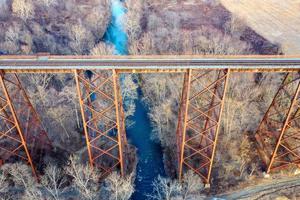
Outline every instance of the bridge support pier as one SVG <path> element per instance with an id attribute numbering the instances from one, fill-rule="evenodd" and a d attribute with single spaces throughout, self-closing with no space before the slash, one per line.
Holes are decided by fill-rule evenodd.
<path id="1" fill-rule="evenodd" d="M 287 167 L 292 166 L 300 166 L 300 143 L 299 145 L 300 137 L 300 98 L 299 94 L 300 90 L 300 73 L 292 72 L 286 74 L 272 102 L 264 116 L 258 128 L 255 136 L 258 144 L 258 149 L 262 159 L 267 167 L 267 173 Z"/>
<path id="2" fill-rule="evenodd" d="M 125 171 L 124 160 L 123 160 L 126 137 L 124 123 L 124 116 L 120 91 L 119 84 L 119 77 L 116 70 L 74 70 L 75 77 L 83 121 L 83 125 L 87 147 L 88 154 L 91 167 L 96 167 L 100 169 L 101 177 L 107 176 L 113 170 L 119 168 L 122 176 L 125 175 Z"/>
<path id="3" fill-rule="evenodd" d="M 0 71 L 0 145 L 0 158 L 2 165 L 5 161 L 9 161 L 10 158 L 24 160 L 31 166 L 33 173 L 36 177 L 36 169 L 33 162 L 39 162 L 40 156 L 41 153 L 48 148 L 51 148 L 51 143 L 46 132 L 43 127 L 41 122 L 24 89 L 17 75 L 15 74 L 6 74 L 2 71 Z"/>
<path id="4" fill-rule="evenodd" d="M 180 181 L 183 177 L 183 175 L 188 169 L 199 175 L 206 184 L 210 183 L 211 172 L 214 159 L 218 136 L 226 91 L 229 74 L 229 70 L 194 70 L 190 69 L 185 74 L 180 107 L 179 112 L 177 128 L 177 149 L 179 166 L 178 173 Z"/>

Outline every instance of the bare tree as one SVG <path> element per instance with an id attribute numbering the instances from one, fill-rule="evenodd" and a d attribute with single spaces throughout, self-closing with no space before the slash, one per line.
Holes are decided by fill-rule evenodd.
<path id="1" fill-rule="evenodd" d="M 47 196 L 54 200 L 60 200 L 62 199 L 62 195 L 66 190 L 66 189 L 65 185 L 67 180 L 64 173 L 62 169 L 58 168 L 57 166 L 49 165 L 45 170 L 44 174 L 41 178 L 41 183 L 43 187 L 47 192 Z"/>
<path id="2" fill-rule="evenodd" d="M 80 127 L 80 120 L 77 94 L 75 84 L 74 77 L 69 75 L 31 74 L 21 77 L 23 82 L 34 105 L 36 109 L 39 113 L 43 113 L 41 117 L 43 124 L 50 136 L 55 143 L 63 141 L 69 141 L 72 139 L 78 138 L 79 134 L 77 132 L 76 127 Z M 59 134 L 60 137 L 54 137 L 58 132 L 65 133 L 63 134 Z"/>
<path id="3" fill-rule="evenodd" d="M 41 4 L 42 6 L 49 7 L 54 5 L 57 4 L 57 0 L 37 0 L 37 3 Z"/>
<path id="4" fill-rule="evenodd" d="M 69 35 L 71 42 L 70 41 L 70 46 L 75 53 L 78 54 L 83 54 L 91 49 L 94 43 L 94 37 L 91 32 L 91 31 L 86 29 L 86 27 L 81 24 L 83 23 L 78 23 L 80 24 L 71 25 Z"/>
<path id="5" fill-rule="evenodd" d="M 157 53 L 155 48 L 154 39 L 150 34 L 146 33 L 138 40 L 133 40 L 130 44 L 128 48 L 130 54 L 135 55 L 152 55 Z"/>
<path id="6" fill-rule="evenodd" d="M 192 173 L 194 172 L 190 170 L 184 174 L 184 176 L 182 186 L 182 199 L 184 200 L 191 199 L 196 196 L 199 200 L 201 199 L 201 194 L 199 193 L 203 190 L 204 186 L 204 185 L 201 179 L 198 174 Z"/>
<path id="7" fill-rule="evenodd" d="M 205 196 L 201 194 L 204 185 L 200 177 L 192 172 L 193 171 L 189 171 L 184 175 L 183 182 L 181 183 L 177 180 L 171 180 L 170 178 L 166 178 L 159 176 L 157 177 L 153 183 L 153 187 L 154 187 L 153 193 L 148 195 L 149 199 L 162 200 L 191 200 L 195 199 L 200 200 L 205 199 Z"/>
<path id="8" fill-rule="evenodd" d="M 3 50 L 9 52 L 7 53 L 16 54 L 29 54 L 32 50 L 33 41 L 32 40 L 32 36 L 30 32 L 26 27 L 21 24 L 18 23 L 14 23 L 7 26 L 4 32 L 5 34 L 4 39 L 5 39 L 3 43 L 1 43 Z"/>
<path id="9" fill-rule="evenodd" d="M 130 43 L 138 39 L 142 31 L 142 29 L 140 25 L 140 23 L 142 16 L 143 10 L 142 12 L 143 6 L 143 0 L 137 1 L 131 0 L 127 0 L 126 2 L 126 6 L 128 9 L 125 15 L 123 22 L 126 31 L 129 39 L 129 43 Z"/>
<path id="10" fill-rule="evenodd" d="M 221 125 L 218 150 L 216 153 L 215 165 L 219 172 L 214 178 L 216 180 L 223 180 L 219 182 L 219 187 L 225 190 L 228 187 L 241 181 L 246 180 L 253 175 L 259 173 L 258 167 L 259 163 L 257 157 L 258 154 L 253 143 L 255 132 L 259 123 L 271 102 L 277 88 L 281 75 L 279 74 L 262 74 L 259 83 L 253 74 L 237 73 L 231 74 L 228 86 L 225 101 Z"/>
<path id="11" fill-rule="evenodd" d="M 226 22 L 225 27 L 225 32 L 239 39 L 246 29 L 247 27 L 244 19 L 243 21 L 240 17 L 233 15 L 231 18 L 231 20 Z"/>
<path id="12" fill-rule="evenodd" d="M 52 74 L 27 74 L 26 77 L 27 81 L 29 82 L 28 87 L 28 93 L 32 100 L 32 103 L 36 106 L 41 103 L 44 105 L 42 106 L 46 106 L 47 96 L 47 89 L 49 86 L 51 79 L 55 76 Z"/>
<path id="13" fill-rule="evenodd" d="M 12 9 L 13 13 L 17 15 L 19 17 L 25 20 L 34 15 L 34 11 L 33 2 L 32 4 L 31 0 L 13 0 L 12 3 Z"/>
<path id="14" fill-rule="evenodd" d="M 21 195 L 21 199 L 27 200 L 38 199 L 42 199 L 43 197 L 42 193 L 39 187 L 39 185 L 37 181 L 33 175 L 31 170 L 29 166 L 25 164 L 19 163 L 15 163 L 13 164 L 7 164 L 2 167 L 4 171 L 8 171 L 8 172 L 12 177 L 12 179 L 16 187 L 20 187 L 24 192 L 25 193 Z"/>
<path id="15" fill-rule="evenodd" d="M 17 53 L 19 51 L 19 47 L 18 42 L 20 38 L 19 35 L 19 31 L 20 31 L 18 27 L 14 26 L 9 26 L 11 27 L 8 27 L 6 32 L 5 33 L 5 41 L 2 45 L 2 48 L 7 50 L 10 53 Z"/>
<path id="16" fill-rule="evenodd" d="M 98 44 L 92 49 L 90 54 L 93 55 L 113 55 L 114 53 L 114 47 L 111 45 L 109 45 L 103 42 L 101 42 Z"/>
<path id="17" fill-rule="evenodd" d="M 69 164 L 65 168 L 66 173 L 73 178 L 72 182 L 74 187 L 79 193 L 81 197 L 81 198 L 91 200 L 97 199 L 97 197 L 99 194 L 100 185 L 98 182 L 99 178 L 99 174 L 96 169 L 93 170 L 89 165 L 85 165 L 81 164 L 79 158 L 75 156 L 71 156 L 69 160 Z"/>
<path id="18" fill-rule="evenodd" d="M 153 193 L 148 195 L 149 198 L 155 200 L 166 200 L 179 199 L 182 192 L 182 185 L 176 180 L 171 180 L 170 178 L 166 178 L 159 176 L 158 176 L 153 183 Z"/>
<path id="19" fill-rule="evenodd" d="M 93 0 L 76 2 L 72 0 L 61 1 L 53 0 L 0 0 L 0 17 L 2 21 L 2 25 L 7 28 L 0 30 L 0 35 L 2 39 L 0 42 L 0 50 L 12 54 L 27 54 L 35 52 L 46 51 L 55 54 L 88 54 L 98 41 L 102 40 L 105 32 L 109 24 L 111 15 L 110 8 L 110 0 Z M 13 31 L 18 36 L 18 40 L 11 41 L 4 39 L 5 35 L 10 26 L 17 26 L 20 28 Z M 32 37 L 33 42 L 28 41 Z M 12 32 L 10 31 L 6 36 Z"/>
<path id="20" fill-rule="evenodd" d="M 134 80 L 133 75 L 125 74 L 127 75 L 122 75 L 120 76 L 121 82 L 120 80 L 121 86 L 121 93 L 123 101 L 123 103 L 125 106 L 125 114 L 126 118 L 133 115 L 135 111 L 135 101 L 138 97 L 137 91 L 138 87 L 138 84 L 134 82 Z"/>
<path id="21" fill-rule="evenodd" d="M 122 177 L 116 172 L 112 172 L 105 180 L 105 190 L 109 192 L 109 200 L 129 200 L 134 191 L 134 187 L 132 183 L 132 175 L 126 177 Z"/>
<path id="22" fill-rule="evenodd" d="M 6 176 L 3 170 L 0 169 L 0 194 L 6 193 L 8 189 L 8 184 Z"/>
<path id="23" fill-rule="evenodd" d="M 72 119 L 72 122 L 74 118 L 74 114 L 76 117 L 76 121 L 77 127 L 80 127 L 80 121 L 81 116 L 79 114 L 78 98 L 78 94 L 75 88 L 76 88 L 75 81 L 72 81 L 72 84 L 64 86 L 61 92 L 60 93 L 60 98 L 65 99 L 63 100 L 67 103 L 66 104 L 70 105 L 71 108 L 71 110 L 69 107 L 70 113 L 70 118 L 67 119 L 71 120 L 68 122 L 63 122 L 65 123 L 69 123 Z M 74 76 L 71 78 L 74 80 Z M 65 82 L 63 79 L 62 82 Z M 72 108 L 71 105 L 72 105 L 73 105 Z"/>
<path id="24" fill-rule="evenodd" d="M 73 111 L 69 109 L 68 105 L 64 105 L 62 104 L 55 107 L 52 107 L 47 110 L 47 115 L 62 127 L 67 138 L 68 139 L 72 138 L 71 137 L 69 130 L 66 126 L 70 125 L 65 123 L 68 121 L 69 121 L 70 118 L 72 118 Z"/>
<path id="25" fill-rule="evenodd" d="M 87 14 L 85 15 L 83 19 L 83 23 L 86 27 L 86 28 L 92 32 L 96 40 L 97 41 L 98 41 L 103 38 L 104 35 L 108 25 L 109 25 L 111 16 L 110 7 L 110 0 L 91 0 L 86 3 L 88 3 L 92 4 L 93 8 L 90 8 L 86 9 Z M 81 11 L 79 14 L 83 11 L 81 9 Z"/>
<path id="26" fill-rule="evenodd" d="M 249 174 L 250 177 L 256 169 L 256 167 L 257 167 L 255 162 L 252 162 L 253 156 L 252 157 L 253 152 L 251 151 L 253 151 L 252 147 L 253 147 L 249 138 L 247 135 L 243 135 L 242 142 L 241 141 L 240 146 L 239 151 L 240 149 L 239 159 L 240 165 L 239 169 L 240 173 L 240 177 L 242 177 L 248 175 L 246 171 L 250 164 L 251 168 L 251 172 Z"/>

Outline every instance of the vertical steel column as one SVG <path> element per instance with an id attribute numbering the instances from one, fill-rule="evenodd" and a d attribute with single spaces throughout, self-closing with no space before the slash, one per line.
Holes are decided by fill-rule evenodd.
<path id="1" fill-rule="evenodd" d="M 90 166 L 99 168 L 101 172 L 101 177 L 108 175 L 113 170 L 119 167 L 122 175 L 126 174 L 124 171 L 123 150 L 126 140 L 125 129 L 123 126 L 124 115 L 123 115 L 121 98 L 120 96 L 118 75 L 115 70 L 95 70 L 91 71 L 75 70 L 75 77 L 83 121 L 83 125 L 89 158 Z"/>
<path id="2" fill-rule="evenodd" d="M 178 170 L 178 174 L 180 181 L 182 178 L 183 165 L 182 163 L 184 156 L 183 152 L 184 152 L 184 144 L 186 133 L 185 135 L 186 130 L 188 111 L 190 87 L 192 70 L 190 68 L 184 75 L 184 80 L 183 84 L 181 100 L 181 104 L 179 108 L 178 119 L 176 136 L 177 140 L 177 144 L 178 164 L 179 162 Z"/>
<path id="3" fill-rule="evenodd" d="M 124 129 L 122 128 L 123 122 L 122 118 L 121 120 L 121 115 L 122 103 L 120 100 L 119 80 L 119 77 L 115 70 L 113 70 L 113 77 L 114 95 L 114 100 L 115 106 L 116 112 L 115 110 L 116 116 L 117 129 L 118 133 L 117 136 L 118 140 L 119 150 L 120 167 L 121 175 L 124 176 L 124 170 L 123 149 L 124 141 L 125 143 L 124 136 Z"/>
<path id="4" fill-rule="evenodd" d="M 205 183 L 209 183 L 210 181 L 212 167 L 215 153 L 222 114 L 229 73 L 228 70 L 189 70 L 185 76 L 181 102 L 179 113 L 177 129 L 177 136 L 178 154 L 179 167 L 178 174 L 180 179 L 182 178 L 183 174 L 186 170 L 192 170 L 202 178 Z"/>
<path id="5" fill-rule="evenodd" d="M 300 147 L 299 143 L 300 139 L 300 104 L 299 100 L 300 82 L 300 78 L 299 73 L 287 73 L 284 78 L 269 107 L 260 124 L 256 133 L 256 138 L 261 156 L 267 167 L 267 173 L 290 166 L 300 166 Z"/>
<path id="6" fill-rule="evenodd" d="M 0 119 L 1 117 L 0 126 L 0 160 L 5 161 L 12 157 L 19 158 L 29 163 L 31 167 L 33 174 L 37 177 L 34 165 L 30 154 L 27 145 L 21 126 L 14 107 L 10 96 L 8 92 L 8 89 L 3 77 L 4 75 L 2 72 L 0 75 Z"/>

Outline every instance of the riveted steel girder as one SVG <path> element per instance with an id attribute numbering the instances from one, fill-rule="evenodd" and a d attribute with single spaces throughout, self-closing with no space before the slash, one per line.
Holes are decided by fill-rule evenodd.
<path id="1" fill-rule="evenodd" d="M 119 168 L 123 176 L 124 174 L 124 170 L 123 151 L 126 139 L 124 124 L 124 114 L 123 112 L 119 86 L 119 80 L 118 75 L 115 70 L 74 70 L 77 88 L 83 121 L 83 125 L 86 141 L 89 160 L 91 166 L 100 169 L 102 178 L 106 176 L 113 170 Z"/>
<path id="2" fill-rule="evenodd" d="M 5 74 L 1 70 L 0 79 L 0 119 L 0 157 L 1 163 L 11 160 L 9 159 L 17 160 L 21 159 L 29 163 L 35 176 L 36 176 L 36 170 L 34 165 L 34 161 L 39 162 L 40 154 L 45 150 L 51 148 L 51 143 L 46 132 L 43 127 L 41 122 L 24 89 L 17 75 L 15 74 Z"/>
<path id="3" fill-rule="evenodd" d="M 264 116 L 256 132 L 256 139 L 258 143 L 258 148 L 262 158 L 267 167 L 267 173 L 290 166 L 300 166 L 300 110 L 300 98 L 299 94 L 300 88 L 300 74 L 295 72 L 293 73 L 287 73 L 275 95 L 272 102 Z"/>
<path id="4" fill-rule="evenodd" d="M 189 70 L 185 75 L 180 108 L 178 120 L 177 131 L 178 158 L 179 164 L 178 175 L 180 179 L 187 170 L 191 170 L 202 178 L 204 182 L 209 183 L 217 142 L 222 112 L 224 103 L 225 95 L 229 73 L 228 70 Z"/>

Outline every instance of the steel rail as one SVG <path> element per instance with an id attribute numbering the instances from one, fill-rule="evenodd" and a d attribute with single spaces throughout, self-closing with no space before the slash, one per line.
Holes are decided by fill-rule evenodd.
<path id="1" fill-rule="evenodd" d="M 68 73 L 75 69 L 111 69 L 120 70 L 125 73 L 140 72 L 184 72 L 188 69 L 230 69 L 234 71 L 296 71 L 300 69 L 300 56 L 229 56 L 101 56 L 97 57 L 93 56 L 37 56 L 0 56 L 0 69 L 3 69 L 8 72 L 22 72 L 34 73 L 36 69 L 37 72 L 44 73 L 49 72 Z"/>

